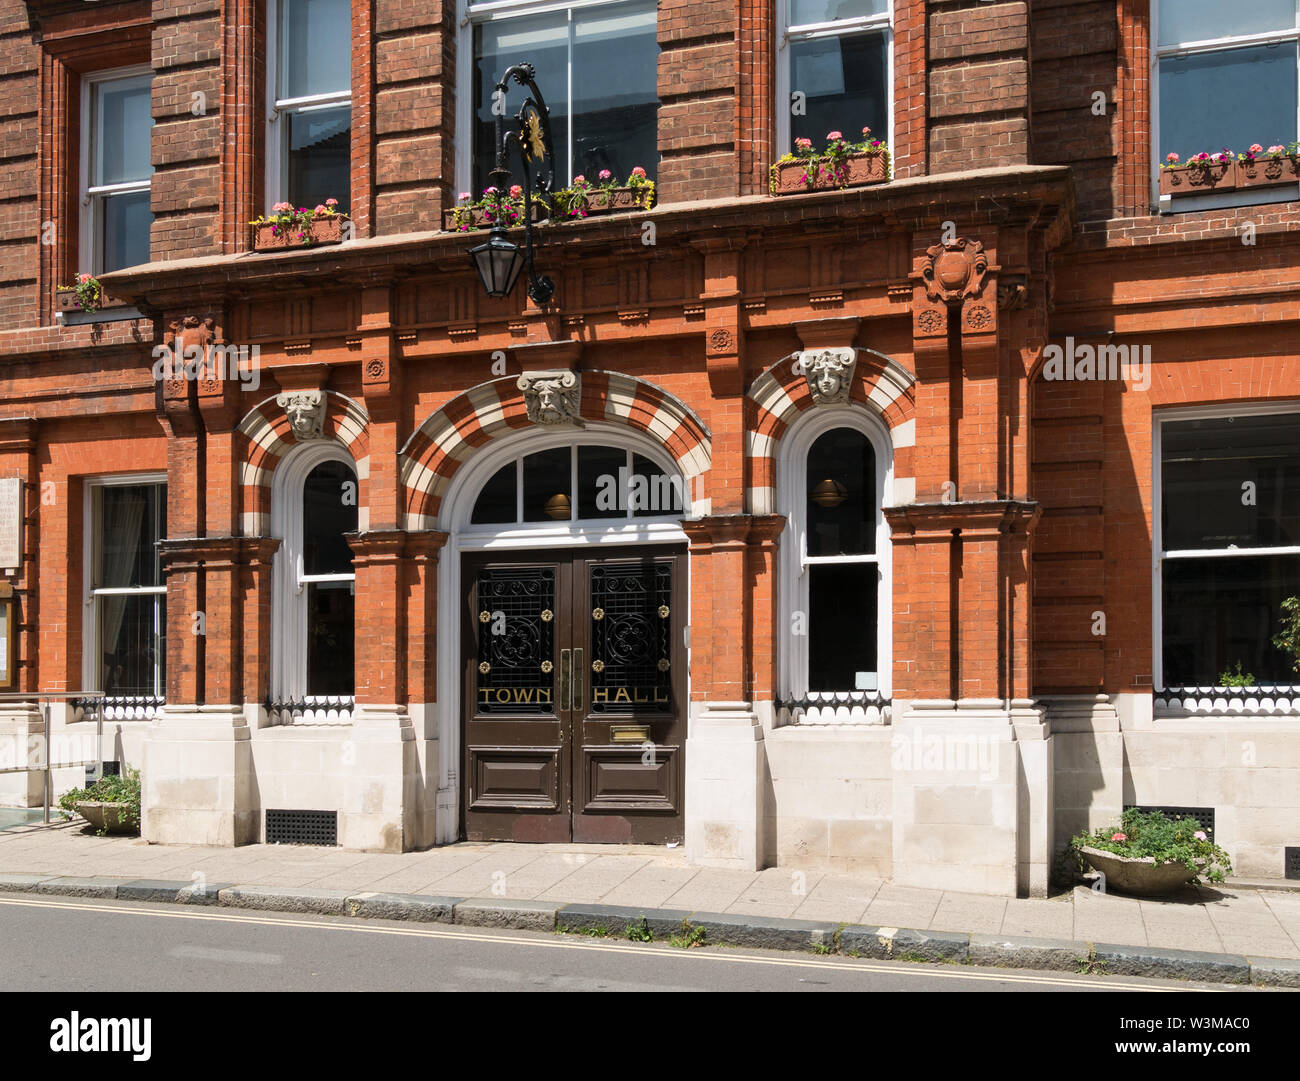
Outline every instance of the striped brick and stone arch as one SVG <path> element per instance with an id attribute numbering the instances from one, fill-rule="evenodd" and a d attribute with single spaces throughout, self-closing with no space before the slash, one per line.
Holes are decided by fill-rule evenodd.
<path id="1" fill-rule="evenodd" d="M 276 396 L 271 396 L 252 408 L 239 425 L 241 464 L 242 527 L 245 536 L 265 536 L 270 528 L 272 482 L 277 466 L 298 441 L 292 433 L 285 411 L 277 402 Z M 366 492 L 368 477 L 368 415 L 363 407 L 352 398 L 334 391 L 323 391 L 326 406 L 322 435 L 344 447 L 355 463 L 359 490 L 358 501 L 363 511 L 367 504 Z"/>
<path id="2" fill-rule="evenodd" d="M 755 379 L 748 390 L 746 446 L 751 481 L 746 496 L 749 514 L 770 514 L 776 511 L 777 452 L 781 439 L 802 413 L 816 406 L 807 376 L 796 367 L 803 353 L 795 352 L 770 367 Z M 880 418 L 888 428 L 893 450 L 893 504 L 907 503 L 915 498 L 915 476 L 913 460 L 915 441 L 915 375 L 896 361 L 873 350 L 858 348 L 847 404 L 861 406 Z"/>
<path id="3" fill-rule="evenodd" d="M 450 524 L 438 524 L 442 502 L 456 473 L 477 451 L 501 435 L 534 426 L 528 416 L 524 396 L 514 375 L 483 383 L 449 401 L 422 423 L 399 454 L 399 464 L 406 510 L 405 528 L 412 531 L 449 528 Z M 711 435 L 698 416 L 678 398 L 649 382 L 621 373 L 603 371 L 581 371 L 580 417 L 587 422 L 623 425 L 646 436 L 667 451 L 680 470 L 690 504 L 689 517 L 708 515 L 712 507 L 706 483 L 711 462 Z"/>

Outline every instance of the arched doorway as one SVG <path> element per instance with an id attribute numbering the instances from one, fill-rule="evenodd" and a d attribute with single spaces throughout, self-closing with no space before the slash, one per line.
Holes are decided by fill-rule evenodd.
<path id="1" fill-rule="evenodd" d="M 614 425 L 591 424 L 580 430 L 530 431 L 497 440 L 459 471 L 442 509 L 450 533 L 444 571 L 443 643 L 456 642 L 454 668 L 443 686 L 456 689 L 461 836 L 473 840 L 665 843 L 683 839 L 684 748 L 688 702 L 686 620 L 688 597 L 686 545 L 680 522 L 691 500 L 673 459 L 649 441 Z"/>

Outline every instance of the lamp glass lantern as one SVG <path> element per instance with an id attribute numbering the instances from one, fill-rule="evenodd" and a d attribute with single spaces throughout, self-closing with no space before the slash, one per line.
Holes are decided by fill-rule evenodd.
<path id="1" fill-rule="evenodd" d="M 502 227 L 497 226 L 492 229 L 488 241 L 471 249 L 469 253 L 473 260 L 482 284 L 488 296 L 502 299 L 510 294 L 526 262 L 526 256 L 520 246 L 510 241 Z"/>

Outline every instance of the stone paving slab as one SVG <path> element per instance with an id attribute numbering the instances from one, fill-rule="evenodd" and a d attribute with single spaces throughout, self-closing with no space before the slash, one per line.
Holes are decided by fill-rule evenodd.
<path id="1" fill-rule="evenodd" d="M 1258 888 L 1234 883 L 1185 891 L 1173 899 L 1141 900 L 1079 888 L 1048 899 L 1012 899 L 895 885 L 875 875 L 780 867 L 749 872 L 690 865 L 683 850 L 641 846 L 492 844 L 465 843 L 405 854 L 358 853 L 301 846 L 257 845 L 234 848 L 151 845 L 135 838 L 97 837 L 67 823 L 0 831 L 0 890 L 66 892 L 44 880 L 75 878 L 82 896 L 113 896 L 117 890 L 187 891 L 190 902 L 195 881 L 207 882 L 213 904 L 219 890 L 255 888 L 275 897 L 306 893 L 337 910 L 346 897 L 367 894 L 481 900 L 491 904 L 528 902 L 535 914 L 574 904 L 712 912 L 730 916 L 759 917 L 1009 938 L 1048 939 L 1170 949 L 1191 948 L 1291 962 L 1300 961 L 1300 894 L 1274 881 Z"/>

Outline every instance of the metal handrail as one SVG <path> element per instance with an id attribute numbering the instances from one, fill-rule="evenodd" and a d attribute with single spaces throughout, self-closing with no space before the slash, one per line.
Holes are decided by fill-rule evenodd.
<path id="1" fill-rule="evenodd" d="M 43 824 L 50 824 L 52 785 L 51 771 L 56 765 L 50 761 L 51 740 L 50 735 L 50 702 L 77 699 L 97 702 L 96 717 L 96 759 L 57 763 L 57 769 L 75 766 L 98 765 L 102 760 L 103 722 L 103 707 L 104 691 L 47 691 L 43 692 L 0 692 L 0 702 L 35 702 L 41 708 L 43 722 Z M 21 772 L 32 772 L 27 764 L 21 767 L 0 768 L 0 773 Z"/>

